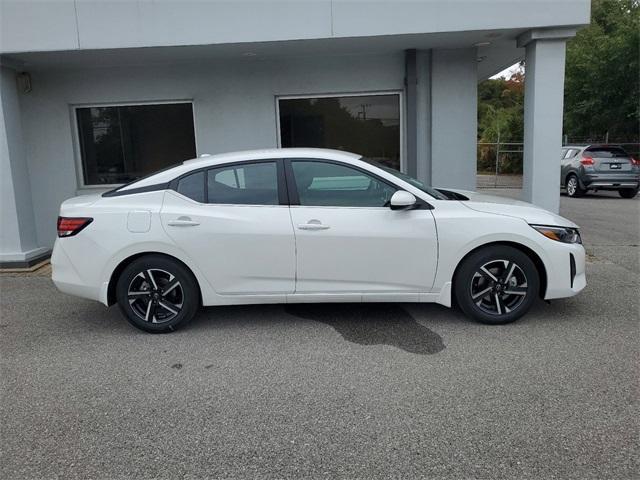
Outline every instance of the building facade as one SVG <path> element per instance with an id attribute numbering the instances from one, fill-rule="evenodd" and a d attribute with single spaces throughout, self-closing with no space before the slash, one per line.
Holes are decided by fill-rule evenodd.
<path id="1" fill-rule="evenodd" d="M 0 0 L 0 57 L 1 65 L 0 113 L 1 197 L 0 264 L 27 265 L 46 255 L 54 242 L 59 204 L 68 197 L 104 190 L 196 155 L 263 147 L 309 146 L 339 148 L 367 155 L 435 186 L 475 189 L 476 157 L 477 83 L 519 60 L 526 59 L 525 110 L 524 199 L 556 211 L 558 204 L 565 42 L 589 21 L 589 0 L 558 0 L 346 1 L 339 0 L 237 1 L 94 1 L 74 0 L 28 1 Z"/>

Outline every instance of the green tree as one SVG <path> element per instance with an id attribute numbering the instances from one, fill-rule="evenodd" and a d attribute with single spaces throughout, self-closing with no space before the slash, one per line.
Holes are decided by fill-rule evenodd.
<path id="1" fill-rule="evenodd" d="M 608 132 L 611 141 L 638 141 L 640 116 L 640 73 L 639 69 L 640 43 L 640 2 L 636 0 L 592 0 L 591 25 L 579 31 L 574 39 L 568 42 L 567 51 L 565 86 L 564 131 L 569 137 L 578 137 L 600 139 Z"/>
<path id="2" fill-rule="evenodd" d="M 490 79 L 480 83 L 478 87 L 478 138 L 480 143 L 494 143 L 499 140 L 501 144 L 506 143 L 519 143 L 523 141 L 524 95 L 524 76 L 522 67 L 509 78 Z M 495 170 L 496 148 L 492 145 L 481 145 L 479 149 L 478 162 L 478 170 L 490 172 Z M 500 157 L 500 172 L 505 173 L 520 173 L 522 168 L 522 155 L 518 153 L 502 153 Z M 502 150 L 513 150 L 513 148 L 506 148 L 503 144 Z"/>

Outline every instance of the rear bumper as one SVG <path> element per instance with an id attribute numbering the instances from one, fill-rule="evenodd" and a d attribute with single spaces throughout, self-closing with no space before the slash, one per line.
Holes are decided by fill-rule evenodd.
<path id="1" fill-rule="evenodd" d="M 585 188 L 593 189 L 597 188 L 602 189 L 638 188 L 640 184 L 640 175 L 633 173 L 617 174 L 619 173 L 605 174 L 584 174 L 580 180 Z"/>
<path id="2" fill-rule="evenodd" d="M 52 280 L 54 284 L 61 292 L 72 295 L 92 300 L 99 300 L 100 289 L 86 281 L 76 269 L 65 251 L 61 240 L 57 239 L 54 246 L 51 258 L 52 276 Z M 70 239 L 63 239 L 65 241 Z"/>

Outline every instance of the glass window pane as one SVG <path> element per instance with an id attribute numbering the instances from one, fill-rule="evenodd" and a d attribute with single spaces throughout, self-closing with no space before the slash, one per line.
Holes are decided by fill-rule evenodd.
<path id="1" fill-rule="evenodd" d="M 400 106 L 398 93 L 385 95 L 346 96 L 323 98 L 289 99 L 279 99 L 279 106 L 281 146 L 286 147 L 313 147 L 338 149 L 357 153 L 395 169 L 400 170 Z"/>
<path id="2" fill-rule="evenodd" d="M 265 205 L 279 205 L 278 192 L 277 171 L 276 162 L 265 162 L 263 163 L 245 164 L 233 166 L 216 168 L 208 171 L 208 202 L 220 204 Z"/>
<path id="3" fill-rule="evenodd" d="M 204 172 L 201 171 L 187 176 L 179 180 L 177 190 L 181 194 L 203 204 L 204 200 Z"/>
<path id="4" fill-rule="evenodd" d="M 296 160 L 292 162 L 292 167 L 301 205 L 306 206 L 376 207 L 382 207 L 386 206 L 397 189 L 361 171 L 337 164 L 314 161 Z"/>
<path id="5" fill-rule="evenodd" d="M 93 107 L 76 109 L 84 181 L 86 185 L 111 184 L 126 183 L 174 164 L 196 156 L 194 129 L 192 107 L 190 103 L 173 104 Z"/>

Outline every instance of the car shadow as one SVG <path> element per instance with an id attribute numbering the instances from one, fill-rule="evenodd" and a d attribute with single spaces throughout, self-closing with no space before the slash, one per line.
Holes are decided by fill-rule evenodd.
<path id="1" fill-rule="evenodd" d="M 362 345 L 389 345 L 410 353 L 425 355 L 435 354 L 445 349 L 442 337 L 418 322 L 402 307 L 396 304 L 297 304 L 287 305 L 283 308 L 289 315 L 322 323 L 330 326 L 340 334 L 347 341 Z"/>

